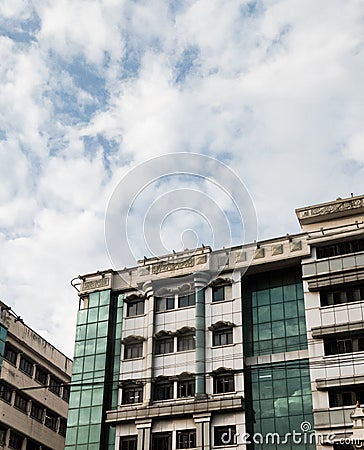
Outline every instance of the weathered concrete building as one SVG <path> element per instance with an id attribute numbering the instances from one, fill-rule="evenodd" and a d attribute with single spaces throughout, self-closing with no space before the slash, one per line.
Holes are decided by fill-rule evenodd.
<path id="1" fill-rule="evenodd" d="M 10 307 L 0 302 L 1 311 L 0 328 L 0 368 L 0 449 L 37 450 L 63 450 L 66 430 L 69 395 L 69 384 L 71 379 L 72 361 L 23 323 L 22 319 L 12 312 Z"/>

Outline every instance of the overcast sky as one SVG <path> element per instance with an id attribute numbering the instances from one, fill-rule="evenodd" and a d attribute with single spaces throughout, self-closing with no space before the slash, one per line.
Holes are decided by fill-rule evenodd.
<path id="1" fill-rule="evenodd" d="M 33 328 L 68 355 L 72 357 L 77 300 L 77 294 L 69 283 L 76 275 L 112 267 L 105 244 L 104 221 L 109 199 L 117 187 L 123 192 L 124 176 L 141 164 L 148 170 L 147 161 L 155 156 L 179 152 L 191 152 L 212 157 L 230 166 L 241 179 L 241 188 L 249 192 L 256 209 L 259 240 L 299 231 L 294 208 L 364 193 L 364 4 L 362 0 L 268 0 L 264 1 L 230 0 L 12 0 L 0 2 L 0 289 L 1 300 L 10 305 Z M 178 240 L 183 229 L 194 229 L 198 220 L 187 211 L 168 215 L 166 204 L 172 208 L 182 192 L 163 197 L 164 187 L 179 187 L 167 180 L 144 191 L 135 206 L 140 216 L 148 216 L 153 224 L 153 208 L 147 208 L 151 198 L 161 198 L 160 208 L 165 214 L 162 242 L 167 249 L 177 248 L 174 231 L 178 228 Z M 201 200 L 201 220 L 197 242 L 211 243 L 211 229 L 220 230 L 220 219 L 206 219 L 207 211 L 229 209 L 229 199 L 218 195 L 232 186 L 222 183 L 219 187 L 205 186 L 204 196 L 211 201 L 211 208 Z M 131 232 L 131 245 L 136 258 L 143 257 L 137 234 Z M 195 174 L 204 173 L 205 164 L 191 155 Z M 198 193 L 204 189 L 195 177 L 188 185 Z M 198 212 L 198 198 L 194 196 L 191 208 Z M 165 172 L 181 170 L 168 163 Z M 185 237 L 192 246 L 193 233 Z"/>

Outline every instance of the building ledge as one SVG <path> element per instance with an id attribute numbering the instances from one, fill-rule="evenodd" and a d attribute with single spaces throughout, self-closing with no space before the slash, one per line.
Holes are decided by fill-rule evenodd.
<path id="1" fill-rule="evenodd" d="M 226 396 L 223 398 L 189 399 L 183 402 L 169 402 L 164 404 L 158 403 L 146 405 L 144 404 L 121 406 L 118 410 L 107 411 L 106 423 L 116 423 L 122 421 L 133 421 L 141 419 L 150 419 L 163 417 L 192 415 L 195 414 L 223 410 L 221 411 L 244 410 L 244 401 L 242 396 Z"/>
<path id="2" fill-rule="evenodd" d="M 364 321 L 359 321 L 338 325 L 331 325 L 319 327 L 312 328 L 312 337 L 316 339 L 326 336 L 334 335 L 338 333 L 353 332 L 362 332 L 364 328 Z"/>

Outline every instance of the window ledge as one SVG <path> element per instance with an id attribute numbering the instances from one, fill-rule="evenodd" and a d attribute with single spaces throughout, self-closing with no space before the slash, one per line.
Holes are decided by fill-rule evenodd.
<path id="1" fill-rule="evenodd" d="M 131 319 L 135 318 L 144 317 L 148 315 L 145 313 L 142 314 L 130 316 L 126 316 L 125 319 Z"/>
<path id="2" fill-rule="evenodd" d="M 227 299 L 215 301 L 211 301 L 210 304 L 212 305 L 224 303 L 232 302 L 237 299 L 233 298 L 231 299 Z"/>
<path id="3" fill-rule="evenodd" d="M 142 357 L 130 358 L 124 358 L 123 357 L 122 362 L 135 361 L 142 360 L 146 358 L 143 356 Z"/>
<path id="4" fill-rule="evenodd" d="M 364 299 L 361 300 L 353 301 L 342 303 L 330 305 L 320 306 L 319 309 L 322 310 L 326 310 L 330 308 L 334 309 L 335 308 L 342 306 L 346 307 L 346 309 L 348 305 L 358 305 L 363 303 L 364 301 Z"/>
<path id="5" fill-rule="evenodd" d="M 213 346 L 211 346 L 211 349 L 224 348 L 229 347 L 233 347 L 237 345 L 234 343 L 232 344 L 228 344 Z"/>

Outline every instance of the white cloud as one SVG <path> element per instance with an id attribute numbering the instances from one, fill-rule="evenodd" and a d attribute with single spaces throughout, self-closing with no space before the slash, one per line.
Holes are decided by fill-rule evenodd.
<path id="1" fill-rule="evenodd" d="M 4 275 L 1 287 L 2 298 L 36 328 L 71 354 L 74 323 L 67 318 L 76 310 L 76 295 L 68 285 L 69 279 L 79 273 L 110 267 L 103 241 L 103 216 L 108 198 L 123 174 L 137 163 L 167 152 L 191 151 L 213 155 L 229 163 L 244 181 L 256 204 L 260 226 L 260 238 L 297 231 L 298 227 L 293 211 L 295 207 L 363 192 L 363 144 L 364 90 L 361 77 L 364 69 L 363 5 L 360 1 L 270 0 L 253 2 L 233 0 L 191 0 L 184 2 L 109 0 L 39 0 L 31 2 L 15 0 L 1 3 L 0 12 L 8 36 L 0 36 L 0 48 L 2 88 L 0 92 L 0 240 L 3 258 L 0 269 Z M 172 219 L 164 229 L 163 241 L 173 246 Z M 196 222 L 187 217 L 178 223 L 191 228 Z M 211 197 L 224 201 L 218 193 L 211 191 Z"/>

